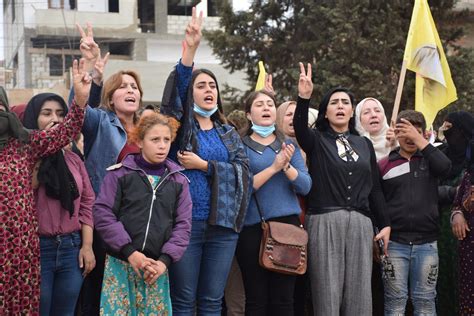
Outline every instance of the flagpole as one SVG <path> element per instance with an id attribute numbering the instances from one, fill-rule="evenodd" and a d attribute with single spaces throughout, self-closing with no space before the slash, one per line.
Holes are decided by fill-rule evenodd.
<path id="1" fill-rule="evenodd" d="M 396 95 L 393 109 L 391 119 L 391 125 L 395 125 L 396 119 L 398 115 L 400 105 L 401 97 L 403 89 L 405 78 L 407 67 L 407 61 L 403 60 L 402 66 L 400 74 L 399 79 Z"/>

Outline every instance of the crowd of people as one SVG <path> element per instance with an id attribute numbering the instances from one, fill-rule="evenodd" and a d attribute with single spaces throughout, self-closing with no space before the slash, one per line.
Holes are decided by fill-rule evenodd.
<path id="1" fill-rule="evenodd" d="M 102 57 L 90 24 L 85 31 L 80 26 L 82 59 L 73 63 L 73 86 L 68 102 L 52 92 L 35 95 L 26 105 L 10 106 L 4 88 L 0 92 L 0 315 L 234 315 L 404 315 L 409 305 L 415 315 L 435 315 L 439 261 L 437 241 L 440 233 L 440 204 L 449 205 L 453 235 L 459 240 L 459 290 L 459 315 L 474 315 L 474 237 L 471 229 L 474 224 L 474 116 L 466 111 L 451 112 L 445 119 L 435 144 L 428 142 L 424 114 L 411 110 L 400 111 L 395 122 L 388 122 L 381 101 L 368 96 L 357 104 L 351 90 L 336 86 L 320 98 L 318 111 L 310 107 L 313 89 L 311 64 L 299 64 L 298 96 L 279 105 L 269 77 L 264 89 L 250 93 L 242 107 L 225 117 L 217 78 L 210 70 L 194 68 L 194 59 L 201 40 L 202 17 L 194 12 L 186 29 L 182 55 L 167 80 L 160 108 L 142 104 L 143 92 L 138 72 L 121 70 L 102 81 L 109 54 Z M 308 234 L 306 275 L 299 276 L 267 270 L 259 262 L 262 221 L 283 223 L 305 228 Z"/>

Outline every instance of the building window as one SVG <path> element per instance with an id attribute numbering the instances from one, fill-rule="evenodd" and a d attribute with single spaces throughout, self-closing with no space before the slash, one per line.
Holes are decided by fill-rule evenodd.
<path id="1" fill-rule="evenodd" d="M 108 0 L 108 12 L 119 12 L 119 0 Z"/>
<path id="2" fill-rule="evenodd" d="M 168 15 L 177 15 L 192 16 L 192 8 L 201 2 L 201 0 L 168 0 Z M 207 2 L 208 16 L 219 16 L 218 12 L 219 6 L 219 0 L 202 0 Z"/>
<path id="3" fill-rule="evenodd" d="M 155 31 L 155 5 L 154 0 L 141 0 L 143 1 L 138 1 L 138 15 L 140 22 L 139 26 L 140 26 L 142 34 L 143 33 L 154 33 Z"/>
<path id="4" fill-rule="evenodd" d="M 78 7 L 77 6 L 76 0 L 48 0 L 48 7 L 52 9 L 57 9 L 74 10 Z"/>
<path id="5" fill-rule="evenodd" d="M 80 56 L 67 55 L 53 54 L 48 54 L 47 57 L 49 61 L 49 75 L 52 76 L 61 76 L 72 67 L 73 61 L 75 59 L 80 59 Z"/>
<path id="6" fill-rule="evenodd" d="M 219 1 L 215 0 L 208 0 L 208 16 L 219 16 Z"/>
<path id="7" fill-rule="evenodd" d="M 63 60 L 61 55 L 48 55 L 49 63 L 49 75 L 52 76 L 61 76 L 63 73 Z"/>
<path id="8" fill-rule="evenodd" d="M 198 0 L 168 0 L 168 15 L 174 15 L 191 16 L 192 14 L 192 8 L 202 1 Z"/>

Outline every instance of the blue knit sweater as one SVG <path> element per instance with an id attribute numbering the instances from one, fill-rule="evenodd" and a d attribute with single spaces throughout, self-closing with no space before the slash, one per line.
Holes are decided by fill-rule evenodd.
<path id="1" fill-rule="evenodd" d="M 192 215 L 192 220 L 204 221 L 208 219 L 211 206 L 211 179 L 210 174 L 196 169 L 183 170 L 183 173 L 190 179 L 190 189 L 191 197 L 193 202 Z M 228 153 L 227 149 L 220 138 L 215 128 L 210 129 L 212 130 L 199 130 L 197 135 L 198 141 L 198 156 L 207 161 L 215 160 L 216 161 L 228 161 Z"/>
<path id="2" fill-rule="evenodd" d="M 193 203 L 192 214 L 192 220 L 203 221 L 208 220 L 209 214 L 211 207 L 211 181 L 210 172 L 206 173 L 200 170 L 194 169 L 182 171 L 190 179 L 190 185 L 189 187 Z M 198 150 L 197 155 L 207 161 L 215 160 L 228 162 L 229 156 L 227 149 L 218 134 L 214 127 L 210 130 L 203 130 L 199 129 L 197 136 Z M 182 101 L 186 101 L 188 87 L 191 81 L 192 67 L 184 66 L 180 60 L 176 67 L 179 79 L 177 87 Z M 176 161 L 176 147 L 170 153 L 170 157 Z"/>
<path id="3" fill-rule="evenodd" d="M 265 219 L 291 215 L 298 215 L 301 211 L 296 194 L 305 195 L 310 191 L 312 182 L 299 149 L 297 149 L 289 163 L 298 170 L 298 176 L 293 182 L 288 179 L 283 171 L 276 174 L 257 190 L 251 198 L 247 213 L 244 226 L 254 225 L 260 222 L 260 218 L 255 199 L 255 194 L 258 199 L 259 204 Z M 272 164 L 281 147 L 281 142 L 277 140 L 268 146 L 264 146 L 253 141 L 248 136 L 244 138 L 245 149 L 250 161 L 250 169 L 255 176 L 257 174 Z"/>

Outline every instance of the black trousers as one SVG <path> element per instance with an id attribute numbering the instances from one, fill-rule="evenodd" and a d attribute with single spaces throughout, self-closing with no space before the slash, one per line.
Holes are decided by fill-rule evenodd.
<path id="1" fill-rule="evenodd" d="M 84 280 L 78 304 L 77 305 L 79 310 L 77 314 L 84 316 L 99 316 L 100 304 L 100 300 L 105 263 L 105 255 L 106 253 L 105 246 L 102 240 L 96 230 L 94 230 L 93 249 L 96 261 L 96 266 Z"/>
<path id="2" fill-rule="evenodd" d="M 259 265 L 259 251 L 262 234 L 261 223 L 254 225 L 245 227 L 240 234 L 237 246 L 236 255 L 242 274 L 246 297 L 245 314 L 251 316 L 267 315 L 278 316 L 290 316 L 294 315 L 293 298 L 294 294 L 296 277 L 288 275 L 272 272 L 263 268 Z M 270 220 L 299 225 L 298 215 L 290 216 L 275 218 Z"/>

